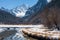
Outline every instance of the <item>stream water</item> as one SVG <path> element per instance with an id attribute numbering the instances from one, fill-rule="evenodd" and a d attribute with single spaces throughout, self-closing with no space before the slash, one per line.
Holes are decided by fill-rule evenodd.
<path id="1" fill-rule="evenodd" d="M 31 38 L 27 37 L 24 37 L 22 32 L 23 31 L 21 30 L 25 28 L 10 28 L 9 30 L 16 30 L 17 31 L 15 35 L 14 34 L 9 36 L 9 37 L 4 38 L 3 40 L 30 40 Z M 0 28 L 0 33 L 8 29 L 6 28 Z M 32 39 L 32 40 L 36 40 L 34 39 L 32 37 Z"/>
<path id="2" fill-rule="evenodd" d="M 24 28 L 16 28 L 15 30 L 17 30 L 17 33 L 14 35 L 12 35 L 3 39 L 4 40 L 27 40 L 26 37 L 25 39 L 21 30 L 22 29 Z M 1 32 L 8 29 L 4 28 L 0 28 L 0 32 Z M 10 28 L 10 30 L 14 30 L 13 28 Z"/>
<path id="3" fill-rule="evenodd" d="M 10 37 L 6 37 L 2 40 L 35 40 L 37 39 L 33 39 L 32 37 L 32 39 L 28 37 L 23 36 L 22 29 L 25 29 L 23 28 L 11 28 L 8 30 L 16 30 L 17 31 L 15 35 L 14 34 L 9 36 Z M 39 32 L 43 32 L 43 30 L 41 29 L 35 28 L 31 28 L 31 30 Z M 5 28 L 0 28 L 0 32 L 2 32 L 9 29 Z M 56 34 L 54 37 L 54 35 L 51 37 L 58 39 L 59 36 Z M 60 32 L 60 31 L 59 31 L 55 29 L 56 30 L 50 31 L 53 32 L 58 32 L 56 33 Z"/>

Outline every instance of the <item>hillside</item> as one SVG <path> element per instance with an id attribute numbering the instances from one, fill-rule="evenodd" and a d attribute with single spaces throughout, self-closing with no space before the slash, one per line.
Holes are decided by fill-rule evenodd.
<path id="1" fill-rule="evenodd" d="M 51 29 L 56 29 L 56 27 L 59 31 L 60 29 L 60 0 L 53 0 L 52 2 L 48 4 L 42 12 L 38 11 L 40 12 L 36 12 L 38 13 L 33 20 L 33 21 L 30 22 L 36 21 L 34 20 L 36 19 L 40 21 L 38 21 L 39 23 L 37 24 L 42 24 L 46 26 L 44 27 L 53 28 Z"/>
<path id="2" fill-rule="evenodd" d="M 8 12 L 5 11 L 0 9 L 0 24 L 19 24 L 20 23 L 22 19 L 20 21 L 20 18 L 14 16 Z"/>

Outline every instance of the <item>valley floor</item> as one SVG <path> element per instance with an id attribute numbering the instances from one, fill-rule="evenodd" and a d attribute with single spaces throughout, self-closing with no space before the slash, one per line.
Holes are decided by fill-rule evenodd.
<path id="1" fill-rule="evenodd" d="M 34 27 L 32 28 L 39 27 L 45 27 L 42 25 L 8 25 L 0 24 L 0 27 L 20 27 L 24 28 L 22 27 L 26 28 L 27 27 L 31 28 Z"/>

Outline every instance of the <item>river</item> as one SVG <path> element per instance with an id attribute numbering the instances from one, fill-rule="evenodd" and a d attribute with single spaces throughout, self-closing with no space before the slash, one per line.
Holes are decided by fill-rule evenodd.
<path id="1" fill-rule="evenodd" d="M 10 30 L 17 30 L 16 34 L 14 36 L 14 34 L 9 36 L 9 37 L 4 38 L 3 40 L 29 40 L 28 36 L 26 39 L 23 35 L 22 30 L 24 28 L 17 28 L 13 29 L 15 28 L 10 28 Z M 0 28 L 0 32 L 2 32 L 8 29 L 6 28 Z"/>

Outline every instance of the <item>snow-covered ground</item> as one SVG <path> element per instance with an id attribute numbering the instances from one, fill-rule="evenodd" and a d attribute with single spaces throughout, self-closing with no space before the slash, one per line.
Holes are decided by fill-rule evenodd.
<path id="1" fill-rule="evenodd" d="M 0 27 L 23 27 L 21 28 L 25 27 L 23 28 L 30 27 L 28 28 L 35 27 L 45 27 L 42 25 L 6 25 L 2 24 L 4 25 L 0 25 Z"/>
<path id="2" fill-rule="evenodd" d="M 12 35 L 6 38 L 3 39 L 6 40 L 29 40 L 23 36 L 22 29 L 27 28 L 40 28 L 45 26 L 41 25 L 0 25 L 0 32 L 2 32 L 9 29 L 7 28 L 11 28 L 8 30 L 17 30 L 17 33 L 14 35 Z"/>
<path id="3" fill-rule="evenodd" d="M 12 29 L 12 27 L 8 30 L 17 30 L 17 33 L 14 35 L 12 35 L 6 38 L 3 39 L 6 40 L 29 40 L 23 36 L 22 29 L 26 28 L 24 27 L 16 27 L 18 28 L 13 27 Z M 44 30 L 37 28 L 31 28 L 31 30 L 33 30 L 35 32 L 42 32 Z M 0 27 L 0 32 L 2 32 L 9 29 L 6 29 L 9 27 L 2 27 L 4 28 Z M 57 35 L 53 35 L 55 36 L 51 36 L 55 38 L 56 36 L 58 38 L 60 36 Z M 54 30 L 50 32 L 55 32 L 57 30 Z M 41 25 L 41 27 L 42 27 L 42 26 Z M 59 32 L 59 31 L 58 30 L 58 32 Z"/>
<path id="4" fill-rule="evenodd" d="M 9 29 L 7 28 L 11 28 L 8 30 L 17 30 L 17 33 L 14 35 L 12 35 L 6 38 L 3 39 L 6 40 L 27 40 L 23 35 L 23 34 L 21 30 L 25 28 L 36 28 L 45 27 L 42 25 L 0 25 L 0 32 L 2 32 Z"/>

